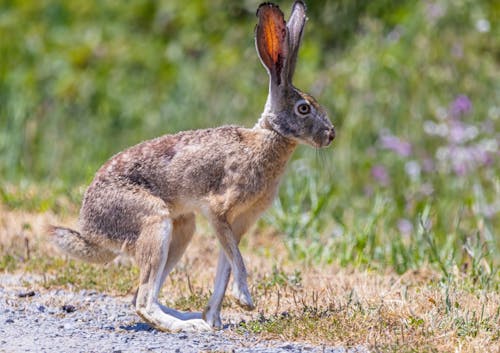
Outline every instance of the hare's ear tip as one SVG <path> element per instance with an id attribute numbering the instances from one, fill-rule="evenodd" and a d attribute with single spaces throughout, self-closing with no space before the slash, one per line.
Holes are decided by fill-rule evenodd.
<path id="1" fill-rule="evenodd" d="M 257 7 L 260 8 L 264 6 L 277 7 L 279 7 L 279 6 L 271 2 L 263 2 Z"/>
<path id="2" fill-rule="evenodd" d="M 305 12 L 307 9 L 307 7 L 304 1 L 300 0 L 295 0 L 294 4 L 292 6 L 292 12 L 297 6 L 301 6 Z"/>
<path id="3" fill-rule="evenodd" d="M 279 6 L 271 2 L 262 2 L 258 7 L 256 13 L 257 17 L 258 15 L 260 10 L 264 7 L 274 7 L 278 9 L 279 9 Z"/>

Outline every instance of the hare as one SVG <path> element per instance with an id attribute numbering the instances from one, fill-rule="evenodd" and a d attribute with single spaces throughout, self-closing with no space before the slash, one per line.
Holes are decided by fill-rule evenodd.
<path id="1" fill-rule="evenodd" d="M 143 142 L 115 155 L 100 168 L 85 193 L 80 213 L 80 231 L 59 227 L 50 227 L 53 242 L 64 252 L 81 260 L 98 263 L 110 262 L 123 250 L 134 257 L 140 270 L 139 284 L 134 301 L 137 314 L 157 329 L 168 331 L 203 331 L 221 327 L 220 310 L 231 272 L 234 276 L 233 295 L 243 308 L 252 310 L 254 306 L 247 284 L 247 272 L 238 245 L 243 234 L 271 204 L 288 161 L 299 142 L 318 148 L 329 146 L 335 136 L 335 130 L 325 111 L 311 96 L 297 89 L 291 84 L 306 17 L 306 9 L 303 1 L 295 1 L 287 24 L 279 7 L 271 3 L 262 3 L 257 10 L 258 23 L 255 30 L 256 50 L 269 76 L 269 92 L 263 113 L 253 129 L 231 126 L 182 132 Z M 213 228 L 221 246 L 216 273 L 214 291 L 203 313 L 183 313 L 161 305 L 158 301 L 158 294 L 167 276 L 182 256 L 195 231 L 195 212 L 205 216 Z"/>

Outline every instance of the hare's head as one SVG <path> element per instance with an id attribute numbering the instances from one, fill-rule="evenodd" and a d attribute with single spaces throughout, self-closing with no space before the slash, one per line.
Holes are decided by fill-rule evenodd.
<path id="1" fill-rule="evenodd" d="M 316 147 L 326 147 L 331 143 L 335 136 L 334 128 L 325 111 L 310 95 L 302 92 L 293 86 L 292 80 L 303 30 L 306 19 L 306 9 L 304 3 L 299 0 L 294 3 L 288 23 L 285 22 L 283 14 L 277 5 L 270 3 L 262 3 L 256 12 L 259 20 L 255 30 L 256 46 L 258 54 L 270 77 L 269 93 L 265 109 L 260 121 L 261 126 L 272 130 L 289 139 Z"/>

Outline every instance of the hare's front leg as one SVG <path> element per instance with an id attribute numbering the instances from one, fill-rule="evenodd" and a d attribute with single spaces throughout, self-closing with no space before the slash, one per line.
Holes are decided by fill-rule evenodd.
<path id="1" fill-rule="evenodd" d="M 221 307 L 231 272 L 231 268 L 229 263 L 223 250 L 221 248 L 219 255 L 218 263 L 217 268 L 215 280 L 214 291 L 212 295 L 209 300 L 208 304 L 203 313 L 203 317 L 211 327 L 218 328 L 222 328 L 222 324 L 220 316 Z"/>
<path id="2" fill-rule="evenodd" d="M 203 318 L 214 328 L 221 328 L 222 326 L 220 315 L 222 302 L 226 291 L 231 271 L 231 266 L 227 258 L 223 249 L 220 250 L 215 280 L 214 291 L 203 314 Z M 239 215 L 230 226 L 232 232 L 238 245 L 242 236 L 255 221 L 260 214 L 259 209 L 250 209 L 250 210 Z M 235 279 L 233 286 L 232 295 L 238 300 L 238 304 L 249 310 L 253 309 L 253 305 L 249 306 L 239 301 L 239 298 L 243 296 L 237 281 Z"/>
<path id="3" fill-rule="evenodd" d="M 140 270 L 140 282 L 136 298 L 136 310 L 139 316 L 158 329 L 170 331 L 204 331 L 212 329 L 204 320 L 198 319 L 178 318 L 178 312 L 161 306 L 158 301 L 158 295 L 166 275 L 164 275 L 167 266 L 170 247 L 172 242 L 173 228 L 174 225 L 171 219 L 167 218 L 152 218 L 145 221 L 136 244 L 136 260 Z"/>
<path id="4" fill-rule="evenodd" d="M 254 305 L 247 284 L 247 273 L 244 262 L 238 247 L 239 241 L 239 237 L 234 234 L 229 224 L 223 219 L 213 217 L 211 221 L 222 248 L 224 256 L 220 255 L 217 273 L 218 276 L 220 271 L 220 280 L 216 279 L 216 288 L 221 287 L 222 296 L 225 291 L 230 272 L 226 267 L 229 265 L 225 263 L 228 262 L 233 273 L 234 286 L 237 289 L 233 291 L 240 306 L 248 310 L 254 310 Z"/>

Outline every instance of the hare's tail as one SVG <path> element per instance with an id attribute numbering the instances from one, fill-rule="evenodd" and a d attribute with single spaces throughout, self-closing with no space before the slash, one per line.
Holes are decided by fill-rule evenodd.
<path id="1" fill-rule="evenodd" d="M 61 250 L 65 253 L 73 257 L 87 262 L 98 263 L 106 263 L 114 259 L 118 254 L 115 252 L 100 246 L 87 240 L 78 232 L 68 228 L 52 226 L 48 226 L 48 232 L 51 236 L 53 243 Z"/>

